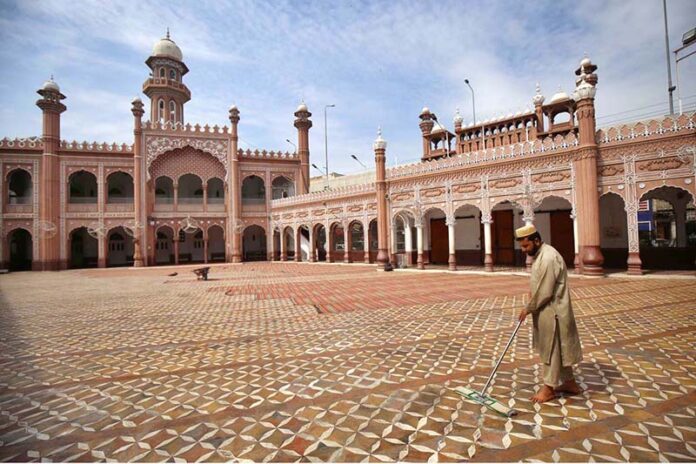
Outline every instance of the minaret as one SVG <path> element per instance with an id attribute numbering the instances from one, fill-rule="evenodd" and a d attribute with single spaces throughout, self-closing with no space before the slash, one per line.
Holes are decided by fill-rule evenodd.
<path id="1" fill-rule="evenodd" d="M 188 67 L 184 64 L 181 50 L 170 38 L 168 29 L 166 37 L 158 41 L 154 46 L 151 56 L 145 62 L 151 70 L 151 76 L 143 83 L 143 92 L 151 99 L 150 117 L 151 121 L 178 123 L 184 124 L 184 104 L 190 100 L 191 94 L 188 88 L 183 83 L 183 77 L 188 71 Z"/>
<path id="2" fill-rule="evenodd" d="M 597 68 L 589 59 L 585 58 L 576 72 L 579 77 L 573 97 L 576 102 L 576 115 L 578 123 L 579 144 L 573 159 L 576 176 L 576 214 L 578 219 L 580 252 L 583 269 L 583 273 L 590 275 L 603 275 L 603 256 L 600 249 L 599 204 L 597 169 L 598 148 L 595 135 L 596 129 L 594 99 L 596 92 L 597 76 L 595 72 Z"/>
<path id="3" fill-rule="evenodd" d="M 434 125 L 433 119 L 429 108 L 425 107 L 424 106 L 419 117 L 421 120 L 419 126 L 422 132 L 423 140 L 423 158 L 427 158 L 430 153 L 430 142 L 428 138 L 431 132 Z"/>
<path id="4" fill-rule="evenodd" d="M 544 122 L 542 106 L 544 102 L 545 98 L 540 91 L 540 85 L 537 81 L 536 88 L 536 93 L 532 100 L 535 108 L 535 112 L 537 120 L 536 133 L 532 136 L 536 139 L 537 134 L 544 132 Z"/>
<path id="5" fill-rule="evenodd" d="M 68 108 L 60 101 L 66 98 L 61 92 L 58 85 L 51 77 L 37 92 L 42 98 L 35 103 L 43 111 L 43 127 L 42 131 L 43 151 L 40 170 L 40 189 L 39 218 L 43 227 L 39 238 L 39 260 L 35 266 L 36 270 L 57 270 L 61 267 L 60 258 L 60 234 L 45 233 L 50 229 L 54 231 L 59 227 L 60 207 L 60 164 L 59 160 L 60 138 L 60 115 Z"/>
<path id="6" fill-rule="evenodd" d="M 242 258 L 241 247 L 241 191 L 239 165 L 238 140 L 238 124 L 240 120 L 240 113 L 236 105 L 232 105 L 229 110 L 229 119 L 231 123 L 229 138 L 230 154 L 231 158 L 228 164 L 230 167 L 229 177 L 230 185 L 228 198 L 231 222 L 228 228 L 231 239 L 231 250 L 227 257 L 227 261 L 237 263 L 241 262 Z"/>
<path id="7" fill-rule="evenodd" d="M 312 122 L 309 118 L 312 116 L 303 100 L 294 114 L 296 118 L 294 124 L 298 131 L 298 154 L 300 158 L 300 178 L 297 187 L 298 194 L 304 194 L 309 192 L 309 130 L 312 126 Z"/>
<path id="8" fill-rule="evenodd" d="M 385 155 L 387 143 L 382 137 L 381 128 L 378 131 L 378 136 L 373 145 L 375 155 L 376 173 L 376 191 L 377 213 L 378 237 L 378 251 L 376 259 L 378 265 L 385 271 L 389 271 L 393 270 L 392 266 L 389 260 L 388 247 L 388 237 L 389 231 L 388 227 L 389 217 L 387 206 L 386 169 L 386 155 Z"/>

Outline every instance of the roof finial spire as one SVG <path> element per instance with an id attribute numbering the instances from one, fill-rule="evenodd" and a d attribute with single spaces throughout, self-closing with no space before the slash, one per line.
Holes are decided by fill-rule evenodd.
<path id="1" fill-rule="evenodd" d="M 53 81 L 54 81 L 54 76 L 52 73 L 50 76 L 50 80 Z"/>
<path id="2" fill-rule="evenodd" d="M 170 34 L 169 27 L 167 27 L 166 32 L 166 38 L 169 39 L 170 39 Z"/>

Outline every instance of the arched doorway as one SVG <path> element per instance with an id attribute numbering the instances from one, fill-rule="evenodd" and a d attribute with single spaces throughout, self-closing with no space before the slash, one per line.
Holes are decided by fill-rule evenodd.
<path id="1" fill-rule="evenodd" d="M 256 175 L 252 175 L 245 178 L 242 183 L 242 205 L 258 205 L 265 204 L 265 185 L 263 179 Z"/>
<path id="2" fill-rule="evenodd" d="M 274 227 L 273 234 L 273 255 L 272 259 L 275 261 L 279 261 L 281 258 L 281 231 Z"/>
<path id="3" fill-rule="evenodd" d="M 111 174 L 107 177 L 107 203 L 132 203 L 134 200 L 134 185 L 132 175 L 119 171 Z"/>
<path id="4" fill-rule="evenodd" d="M 18 271 L 31 270 L 33 258 L 33 242 L 31 233 L 21 227 L 10 232 L 8 237 L 9 249 L 9 271 Z"/>
<path id="5" fill-rule="evenodd" d="M 174 187 L 173 180 L 170 178 L 165 176 L 161 176 L 156 179 L 155 184 L 155 204 L 159 205 L 161 204 L 166 205 L 170 205 L 174 203 Z"/>
<path id="6" fill-rule="evenodd" d="M 331 224 L 329 257 L 328 258 L 329 262 L 339 262 L 343 261 L 345 253 L 345 241 L 343 224 L 338 223 Z"/>
<path id="7" fill-rule="evenodd" d="M 316 224 L 314 230 L 314 235 L 316 254 L 316 260 L 325 262 L 327 259 L 327 255 L 326 230 L 323 224 Z"/>
<path id="8" fill-rule="evenodd" d="M 534 211 L 534 223 L 544 242 L 548 243 L 558 251 L 564 259 L 568 268 L 572 268 L 574 264 L 575 252 L 573 222 L 571 217 L 572 205 L 567 199 L 556 196 L 547 196 Z"/>
<path id="9" fill-rule="evenodd" d="M 207 205 L 224 205 L 225 200 L 225 196 L 224 183 L 221 179 L 215 177 L 208 180 L 207 185 Z"/>
<path id="10" fill-rule="evenodd" d="M 365 236 L 363 224 L 359 221 L 352 221 L 349 226 L 349 262 L 363 262 L 365 258 Z"/>
<path id="11" fill-rule="evenodd" d="M 458 207 L 455 211 L 455 256 L 457 265 L 472 266 L 482 266 L 484 258 L 483 227 L 481 223 L 481 212 L 479 208 L 473 205 L 467 204 Z"/>
<path id="12" fill-rule="evenodd" d="M 446 224 L 446 215 L 440 208 L 430 208 L 424 215 L 424 223 L 427 227 L 427 231 L 423 230 L 424 238 L 424 263 L 429 263 L 441 265 L 447 264 L 449 256 L 448 228 Z"/>
<path id="13" fill-rule="evenodd" d="M 377 219 L 373 219 L 369 222 L 368 231 L 368 239 L 367 248 L 369 260 L 368 263 L 375 263 L 378 251 L 378 228 Z"/>
<path id="14" fill-rule="evenodd" d="M 243 234 L 243 261 L 264 261 L 267 259 L 267 255 L 266 232 L 260 225 L 252 225 L 245 228 Z"/>
<path id="15" fill-rule="evenodd" d="M 98 266 L 98 239 L 89 234 L 86 227 L 81 227 L 74 230 L 70 233 L 70 268 L 90 268 Z"/>
<path id="16" fill-rule="evenodd" d="M 494 206 L 491 212 L 492 217 L 491 232 L 491 246 L 493 261 L 494 265 L 521 266 L 525 265 L 526 259 L 514 238 L 514 230 L 523 225 L 522 216 L 522 210 L 515 204 L 509 201 L 502 201 Z"/>
<path id="17" fill-rule="evenodd" d="M 119 226 L 109 231 L 107 235 L 107 267 L 118 267 L 133 265 L 133 252 L 134 254 L 133 238 L 127 234 L 123 227 Z"/>
<path id="18" fill-rule="evenodd" d="M 693 196 L 687 191 L 678 187 L 664 186 L 645 193 L 640 199 L 638 215 L 638 228 L 642 269 L 660 269 L 689 270 L 694 269 L 696 258 L 696 209 L 694 205 Z"/>
<path id="19" fill-rule="evenodd" d="M 288 226 L 283 231 L 282 240 L 283 240 L 285 255 L 284 253 L 284 257 L 288 260 L 294 259 L 295 253 L 295 243 L 293 229 Z"/>
<path id="20" fill-rule="evenodd" d="M 196 175 L 190 173 L 181 176 L 178 180 L 177 189 L 178 187 L 177 204 L 185 207 L 187 205 L 203 205 L 203 186 L 201 178 Z"/>
<path id="21" fill-rule="evenodd" d="M 155 260 L 156 264 L 174 264 L 174 253 L 173 244 L 174 232 L 172 228 L 168 226 L 163 226 L 158 228 L 156 233 L 155 254 Z"/>
<path id="22" fill-rule="evenodd" d="M 86 204 L 96 204 L 98 199 L 97 194 L 98 190 L 96 177 L 93 173 L 82 170 L 69 175 L 69 203 Z"/>
<path id="23" fill-rule="evenodd" d="M 600 233 L 600 246 L 604 259 L 603 267 L 606 269 L 626 269 L 628 256 L 628 242 L 627 219 L 623 198 L 619 195 L 615 193 L 610 192 L 602 195 L 599 199 Z"/>
<path id="24" fill-rule="evenodd" d="M 225 242 L 224 231 L 222 227 L 218 225 L 213 225 L 208 228 L 208 262 L 225 262 Z"/>
<path id="25" fill-rule="evenodd" d="M 305 225 L 300 225 L 297 229 L 297 238 L 299 246 L 299 250 L 298 250 L 300 261 L 309 261 L 309 258 L 311 250 L 311 245 L 309 239 L 309 228 Z"/>

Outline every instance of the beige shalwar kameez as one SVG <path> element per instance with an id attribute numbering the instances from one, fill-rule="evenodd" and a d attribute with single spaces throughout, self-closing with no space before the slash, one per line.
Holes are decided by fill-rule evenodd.
<path id="1" fill-rule="evenodd" d="M 526 308 L 533 317 L 533 343 L 539 354 L 543 363 L 544 383 L 551 387 L 556 387 L 573 378 L 572 365 L 582 361 L 582 351 L 578 332 L 573 313 L 567 281 L 567 270 L 563 258 L 554 248 L 547 244 L 542 244 L 537 252 L 531 271 L 531 296 Z"/>

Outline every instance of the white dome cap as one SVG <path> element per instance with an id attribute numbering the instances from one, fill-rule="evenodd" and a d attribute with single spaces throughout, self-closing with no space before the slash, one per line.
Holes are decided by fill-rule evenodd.
<path id="1" fill-rule="evenodd" d="M 304 112 L 308 111 L 308 108 L 304 101 L 302 101 L 298 107 L 297 106 L 296 112 Z"/>
<path id="2" fill-rule="evenodd" d="M 422 112 L 421 110 L 421 114 L 430 114 L 430 111 L 428 107 L 423 107 Z"/>
<path id="3" fill-rule="evenodd" d="M 41 90 L 48 91 L 60 92 L 60 89 L 57 83 L 53 80 L 53 76 L 51 76 L 51 78 L 43 83 Z"/>
<path id="4" fill-rule="evenodd" d="M 558 92 L 553 95 L 550 100 L 549 103 L 553 103 L 559 101 L 565 100 L 570 98 L 568 94 L 559 88 Z"/>
<path id="5" fill-rule="evenodd" d="M 170 39 L 169 35 L 169 31 L 167 29 L 167 34 L 165 38 L 160 39 L 153 47 L 152 56 L 163 57 L 167 57 L 172 58 L 178 61 L 183 62 L 183 56 L 180 48 L 176 44 L 175 42 Z"/>
<path id="6" fill-rule="evenodd" d="M 580 65 L 581 66 L 583 67 L 588 66 L 592 64 L 590 58 L 586 56 L 581 60 Z"/>
<path id="7" fill-rule="evenodd" d="M 457 123 L 461 124 L 463 122 L 463 118 L 460 113 L 459 108 L 457 108 L 456 111 L 454 119 L 454 123 L 457 124 Z"/>

